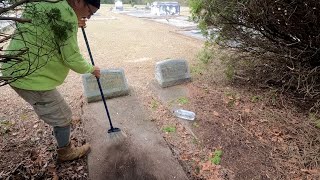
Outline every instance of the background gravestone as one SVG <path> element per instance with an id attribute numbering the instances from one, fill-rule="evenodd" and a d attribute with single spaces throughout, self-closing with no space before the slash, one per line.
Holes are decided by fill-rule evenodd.
<path id="1" fill-rule="evenodd" d="M 171 60 L 166 60 L 159 62 L 156 63 L 155 71 L 155 77 L 161 87 L 167 87 L 176 85 L 181 84 L 185 82 L 191 81 L 190 72 L 188 65 L 186 60 L 173 60 L 169 59 Z"/>
<path id="2" fill-rule="evenodd" d="M 129 93 L 129 91 L 126 78 L 125 79 L 124 70 L 122 69 L 103 69 L 105 70 L 101 70 L 100 82 L 102 87 L 103 93 L 106 99 L 122 96 L 130 94 Z M 84 88 L 84 94 L 88 102 L 100 101 L 101 100 L 101 96 L 96 78 L 91 74 L 83 74 L 82 77 Z"/>

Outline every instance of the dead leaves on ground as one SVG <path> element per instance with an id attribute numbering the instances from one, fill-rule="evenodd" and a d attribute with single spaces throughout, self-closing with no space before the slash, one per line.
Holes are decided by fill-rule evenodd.
<path id="1" fill-rule="evenodd" d="M 221 166 L 213 164 L 210 158 L 212 158 L 213 154 L 212 150 L 199 148 L 201 147 L 194 144 L 195 139 L 198 141 L 183 125 L 176 123 L 177 128 L 175 134 L 165 134 L 166 140 L 172 143 L 175 147 L 179 147 L 179 159 L 192 167 L 193 171 L 191 172 L 193 177 L 202 179 L 213 180 L 219 180 L 221 176 L 220 174 Z"/>
<path id="2" fill-rule="evenodd" d="M 320 169 L 301 169 L 301 171 L 309 174 L 316 175 L 320 176 Z"/>
<path id="3" fill-rule="evenodd" d="M 85 159 L 57 164 L 55 156 L 56 156 L 55 148 L 55 141 L 51 134 L 50 130 L 41 123 L 26 122 L 25 126 L 32 129 L 33 133 L 26 133 L 26 131 L 17 131 L 16 135 L 2 136 L 3 141 L 0 147 L 0 179 L 52 179 L 56 180 L 60 177 L 68 179 L 88 179 L 88 171 Z M 77 141 L 84 141 L 79 133 L 76 129 L 73 135 Z"/>

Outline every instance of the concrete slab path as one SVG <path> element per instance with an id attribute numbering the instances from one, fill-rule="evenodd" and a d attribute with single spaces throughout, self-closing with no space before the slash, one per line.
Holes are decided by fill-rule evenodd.
<path id="1" fill-rule="evenodd" d="M 126 180 L 143 179 L 150 180 L 154 179 L 165 180 L 169 180 L 173 179 L 184 180 L 188 179 L 182 168 L 171 152 L 163 138 L 159 133 L 157 129 L 146 114 L 148 114 L 141 105 L 135 96 L 126 96 L 106 101 L 115 127 L 118 127 L 125 131 L 127 138 L 123 141 L 115 139 L 115 140 L 109 138 L 107 132 L 109 126 L 105 110 L 102 102 L 90 103 L 85 110 L 85 119 L 90 119 L 85 128 L 89 131 L 90 141 L 92 149 L 88 157 L 89 174 L 90 179 L 99 180 Z"/>
<path id="2" fill-rule="evenodd" d="M 107 131 L 109 127 L 107 117 L 102 102 L 92 103 L 85 105 L 83 110 L 85 127 L 89 137 L 89 142 L 92 146 L 92 151 L 89 155 L 88 159 L 89 171 L 89 176 L 91 180 L 146 179 L 150 180 L 155 179 L 164 180 L 179 179 L 184 180 L 188 178 L 179 163 L 174 156 L 156 127 L 156 124 L 152 122 L 146 107 L 142 105 L 144 98 L 156 95 L 151 92 L 150 86 L 154 78 L 155 66 L 156 62 L 169 58 L 176 59 L 185 59 L 191 62 L 194 56 L 202 48 L 202 41 L 181 35 L 176 33 L 177 28 L 152 21 L 119 14 L 115 14 L 109 11 L 109 7 L 102 6 L 98 13 L 91 18 L 87 23 L 86 31 L 95 62 L 101 69 L 116 68 L 123 68 L 128 82 L 131 96 L 127 96 L 113 99 L 107 101 L 114 125 L 121 128 L 126 131 L 128 138 L 124 142 L 116 143 L 107 138 Z M 79 37 L 80 49 L 88 59 L 86 47 L 80 32 Z M 71 80 L 79 83 L 68 88 L 81 89 L 82 83 L 79 82 L 79 77 L 74 75 L 75 78 Z"/>

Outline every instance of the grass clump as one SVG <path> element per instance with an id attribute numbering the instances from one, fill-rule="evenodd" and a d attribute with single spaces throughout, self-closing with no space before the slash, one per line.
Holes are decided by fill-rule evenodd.
<path id="1" fill-rule="evenodd" d="M 10 128 L 13 126 L 13 125 L 14 124 L 7 120 L 3 120 L 5 121 L 0 121 L 0 135 L 5 134 L 10 132 Z"/>
<path id="2" fill-rule="evenodd" d="M 204 73 L 204 72 L 207 68 L 208 64 L 210 64 L 212 62 L 214 55 L 215 52 L 207 47 L 204 47 L 196 56 L 196 57 L 199 62 L 191 67 L 191 73 L 194 75 L 200 75 Z"/>
<path id="3" fill-rule="evenodd" d="M 320 129 L 320 118 L 314 113 L 310 113 L 309 116 L 309 118 L 312 122 L 313 123 L 315 124 L 315 127 Z"/>
<path id="4" fill-rule="evenodd" d="M 189 101 L 187 97 L 181 97 L 177 99 L 177 101 L 179 104 L 184 105 L 188 103 Z"/>
<path id="5" fill-rule="evenodd" d="M 262 99 L 262 97 L 257 95 L 258 96 L 254 96 L 251 98 L 251 102 L 255 103 Z"/>
<path id="6" fill-rule="evenodd" d="M 176 132 L 176 127 L 172 126 L 167 126 L 163 128 L 163 131 L 167 133 L 171 133 Z"/>
<path id="7" fill-rule="evenodd" d="M 159 107 L 159 104 L 156 100 L 152 99 L 151 106 L 152 109 L 155 110 Z"/>
<path id="8" fill-rule="evenodd" d="M 211 158 L 210 159 L 211 162 L 216 165 L 219 165 L 221 161 L 221 157 L 223 153 L 222 150 L 215 150 L 213 157 Z"/>
<path id="9" fill-rule="evenodd" d="M 208 48 L 204 47 L 206 48 L 204 48 L 198 53 L 197 58 L 204 64 L 210 64 L 208 63 L 212 62 L 213 56 L 213 51 Z"/>

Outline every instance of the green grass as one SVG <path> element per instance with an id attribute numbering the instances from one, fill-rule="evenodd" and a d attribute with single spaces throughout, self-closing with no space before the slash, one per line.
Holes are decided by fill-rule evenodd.
<path id="1" fill-rule="evenodd" d="M 25 114 L 21 114 L 20 117 L 20 119 L 24 121 L 29 119 L 29 116 L 28 115 L 24 113 Z"/>
<path id="2" fill-rule="evenodd" d="M 198 143 L 199 145 L 199 141 L 194 137 L 193 136 L 192 143 L 197 145 Z"/>
<path id="3" fill-rule="evenodd" d="M 235 92 L 226 92 L 223 94 L 227 97 L 231 97 L 235 99 L 237 95 Z"/>
<path id="4" fill-rule="evenodd" d="M 320 129 L 320 118 L 314 113 L 309 113 L 309 119 L 316 125 L 314 126 Z"/>
<path id="5" fill-rule="evenodd" d="M 204 70 L 205 72 L 205 66 L 201 64 L 195 64 L 197 65 L 192 65 L 190 69 L 191 71 L 192 76 L 200 75 L 203 74 Z"/>
<path id="6" fill-rule="evenodd" d="M 176 132 L 176 127 L 174 126 L 167 126 L 163 128 L 163 131 L 167 133 L 171 133 Z"/>
<path id="7" fill-rule="evenodd" d="M 236 73 L 237 62 L 239 61 L 235 61 L 235 59 L 231 57 L 233 56 L 226 53 L 222 53 L 224 54 L 221 54 L 220 58 L 221 62 L 222 63 L 224 68 L 223 72 L 225 75 L 228 81 L 232 81 L 234 79 L 235 71 Z"/>
<path id="8" fill-rule="evenodd" d="M 268 92 L 264 93 L 263 97 L 264 101 L 265 101 L 271 104 L 272 105 L 276 105 L 279 101 L 279 94 L 278 90 L 274 89 L 269 90 Z"/>
<path id="9" fill-rule="evenodd" d="M 197 128 L 199 127 L 199 124 L 196 122 L 195 123 L 194 121 L 193 126 Z"/>
<path id="10" fill-rule="evenodd" d="M 208 64 L 210 64 L 213 60 L 214 55 L 214 51 L 208 48 L 204 47 L 204 48 L 200 50 L 196 56 L 198 63 L 194 65 L 191 66 L 190 71 L 191 69 L 191 74 L 195 76 L 195 75 L 199 75 L 204 74 L 204 73 L 207 69 Z"/>
<path id="11" fill-rule="evenodd" d="M 211 162 L 216 165 L 219 165 L 221 161 L 221 157 L 223 153 L 222 150 L 215 150 L 213 157 L 211 158 L 210 159 Z"/>
<path id="12" fill-rule="evenodd" d="M 200 61 L 201 62 L 204 64 L 210 64 L 208 63 L 212 62 L 213 56 L 214 56 L 213 51 L 207 48 L 203 48 L 197 55 L 197 57 Z"/>
<path id="13" fill-rule="evenodd" d="M 260 96 L 254 96 L 251 98 L 251 102 L 255 103 L 259 101 L 260 100 L 262 100 L 262 97 Z"/>
<path id="14" fill-rule="evenodd" d="M 188 103 L 189 102 L 188 98 L 184 97 L 179 97 L 177 100 L 177 101 L 179 104 L 184 105 Z"/>
<path id="15" fill-rule="evenodd" d="M 240 95 L 236 94 L 238 93 L 230 92 L 225 92 L 225 95 L 228 100 L 229 100 L 227 104 L 228 107 L 234 107 L 236 104 L 237 100 L 241 99 L 240 98 Z"/>
<path id="16" fill-rule="evenodd" d="M 224 72 L 226 76 L 226 77 L 229 81 L 233 80 L 235 73 L 235 69 L 233 65 L 229 64 L 228 63 Z"/>
<path id="17" fill-rule="evenodd" d="M 198 166 L 196 166 L 195 169 L 195 173 L 198 174 L 200 173 L 201 168 Z"/>
<path id="18" fill-rule="evenodd" d="M 179 104 L 179 106 L 184 105 L 188 103 L 189 103 L 189 99 L 186 97 L 179 97 L 179 98 L 171 100 L 170 102 L 169 100 L 168 106 L 171 107 L 174 105 Z"/>
<path id="19" fill-rule="evenodd" d="M 151 106 L 152 109 L 155 110 L 159 107 L 159 104 L 156 100 L 152 99 Z"/>
<path id="20" fill-rule="evenodd" d="M 1 120 L 0 123 L 0 134 L 5 134 L 11 131 L 10 130 L 10 129 L 13 124 L 9 121 L 7 120 Z"/>

